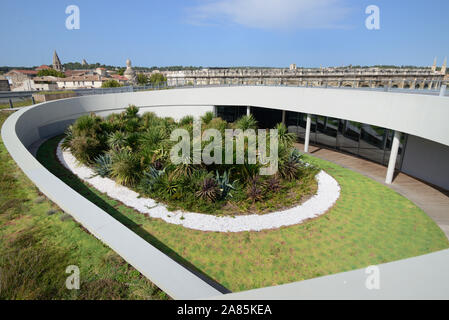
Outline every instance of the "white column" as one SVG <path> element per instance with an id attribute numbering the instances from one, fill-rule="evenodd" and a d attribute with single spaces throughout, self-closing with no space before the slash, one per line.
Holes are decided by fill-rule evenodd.
<path id="1" fill-rule="evenodd" d="M 391 150 L 390 155 L 389 161 L 386 178 L 386 182 L 387 184 L 391 184 L 393 180 L 394 173 L 399 149 L 401 136 L 401 132 L 395 131 Z"/>
<path id="2" fill-rule="evenodd" d="M 286 122 L 286 112 L 284 109 L 282 112 L 282 122 L 285 126 Z"/>
<path id="3" fill-rule="evenodd" d="M 306 130 L 305 135 L 304 152 L 308 153 L 309 147 L 310 134 L 311 124 L 311 115 L 309 114 L 307 114 Z"/>
<path id="4" fill-rule="evenodd" d="M 439 95 L 440 97 L 444 97 L 445 96 L 446 88 L 447 90 L 447 85 L 445 84 L 443 85 L 442 85 L 440 89 L 440 93 Z"/>
<path id="5" fill-rule="evenodd" d="M 247 106 L 247 116 L 250 116 L 251 112 L 251 107 L 249 106 Z"/>

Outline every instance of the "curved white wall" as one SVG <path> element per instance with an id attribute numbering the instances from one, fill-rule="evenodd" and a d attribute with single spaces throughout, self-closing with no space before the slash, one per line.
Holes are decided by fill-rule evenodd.
<path id="1" fill-rule="evenodd" d="M 209 110 L 215 105 L 246 105 L 316 114 L 367 123 L 407 133 L 449 146 L 449 98 L 409 94 L 347 90 L 285 87 L 226 87 L 183 89 L 89 96 L 53 101 L 22 109 L 13 114 L 7 119 L 2 128 L 3 142 L 13 158 L 25 173 L 41 191 L 84 226 L 93 234 L 107 244 L 149 279 L 174 298 L 189 299 L 209 297 L 221 294 L 216 288 L 172 260 L 146 242 L 98 207 L 84 198 L 46 170 L 31 154 L 26 148 L 39 140 L 62 132 L 68 124 L 83 114 L 94 112 L 104 115 L 122 110 L 129 104 L 134 104 L 147 110 L 157 111 L 160 115 L 170 115 L 176 119 L 188 114 L 198 116 Z"/>

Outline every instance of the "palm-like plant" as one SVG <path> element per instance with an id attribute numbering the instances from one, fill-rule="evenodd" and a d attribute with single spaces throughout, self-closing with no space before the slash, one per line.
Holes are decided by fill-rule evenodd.
<path id="1" fill-rule="evenodd" d="M 136 118 L 138 116 L 139 108 L 138 108 L 134 105 L 130 105 L 126 108 L 125 113 L 126 117 L 129 118 Z"/>
<path id="2" fill-rule="evenodd" d="M 257 129 L 257 121 L 251 113 L 250 115 L 248 115 L 244 116 L 237 120 L 235 124 L 237 129 L 245 130 L 250 129 Z"/>
<path id="3" fill-rule="evenodd" d="M 213 112 L 209 111 L 210 112 L 206 112 L 201 118 L 201 119 L 203 123 L 204 124 L 208 125 L 215 116 Z"/>
<path id="4" fill-rule="evenodd" d="M 297 137 L 295 133 L 289 133 L 287 128 L 284 123 L 280 123 L 276 125 L 276 128 L 278 132 L 278 138 L 280 143 L 284 144 L 288 147 L 291 147 L 295 141 L 296 141 Z"/>
<path id="5" fill-rule="evenodd" d="M 109 134 L 107 138 L 107 143 L 110 149 L 117 150 L 124 148 L 127 144 L 127 134 L 123 132 L 119 131 L 116 131 L 116 132 Z"/>
<path id="6" fill-rule="evenodd" d="M 186 115 L 188 116 L 184 116 L 179 122 L 180 125 L 182 126 L 186 125 L 193 124 L 194 120 L 194 117 L 190 115 Z"/>
<path id="7" fill-rule="evenodd" d="M 111 176 L 116 179 L 118 183 L 123 185 L 130 186 L 135 185 L 139 180 L 141 175 L 140 172 L 141 172 L 140 163 L 136 156 L 130 151 L 127 149 L 122 149 L 112 153 Z"/>

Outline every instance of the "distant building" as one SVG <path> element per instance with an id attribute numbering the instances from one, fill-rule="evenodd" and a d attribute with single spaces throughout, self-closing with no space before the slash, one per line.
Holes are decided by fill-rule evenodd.
<path id="1" fill-rule="evenodd" d="M 53 69 L 58 70 L 56 71 L 64 72 L 63 67 L 59 58 L 55 49 L 53 57 L 53 61 L 52 66 L 53 64 Z"/>
<path id="2" fill-rule="evenodd" d="M 82 66 L 87 66 L 88 64 L 86 60 L 84 58 L 81 63 Z"/>
<path id="3" fill-rule="evenodd" d="M 36 76 L 38 71 L 32 70 L 24 70 L 14 69 L 5 74 L 6 79 L 8 79 L 12 91 L 28 91 L 32 90 L 31 79 L 32 79 Z"/>
<path id="4" fill-rule="evenodd" d="M 35 69 L 36 71 L 47 70 L 52 69 L 50 66 L 46 65 L 42 65 L 40 66 Z"/>
<path id="5" fill-rule="evenodd" d="M 297 69 L 297 65 L 295 64 L 291 64 L 289 68 L 291 70 L 296 70 Z"/>
<path id="6" fill-rule="evenodd" d="M 59 78 L 52 76 L 45 76 L 41 77 L 36 77 L 31 80 L 32 82 L 32 90 L 43 91 L 50 91 L 57 90 L 58 88 L 57 81 Z"/>
<path id="7" fill-rule="evenodd" d="M 85 75 L 81 76 L 74 76 L 63 78 L 59 78 L 56 80 L 58 89 L 69 89 L 90 88 L 100 88 L 104 82 L 110 80 L 110 78 L 103 77 L 99 75 Z"/>
<path id="8" fill-rule="evenodd" d="M 7 80 L 4 76 L 0 76 L 0 91 L 10 91 L 10 87 L 8 79 Z"/>

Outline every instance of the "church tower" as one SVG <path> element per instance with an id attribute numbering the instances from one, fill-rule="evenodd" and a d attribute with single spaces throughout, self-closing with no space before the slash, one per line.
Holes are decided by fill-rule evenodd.
<path id="1" fill-rule="evenodd" d="M 436 72 L 437 64 L 437 59 L 435 56 L 434 62 L 432 68 L 431 67 L 432 72 Z"/>
<path id="2" fill-rule="evenodd" d="M 63 67 L 59 58 L 57 54 L 56 49 L 54 52 L 52 65 L 54 69 L 61 72 L 63 71 Z"/>
<path id="3" fill-rule="evenodd" d="M 441 74 L 445 75 L 446 74 L 447 64 L 447 58 L 445 58 L 444 62 L 441 69 Z"/>

